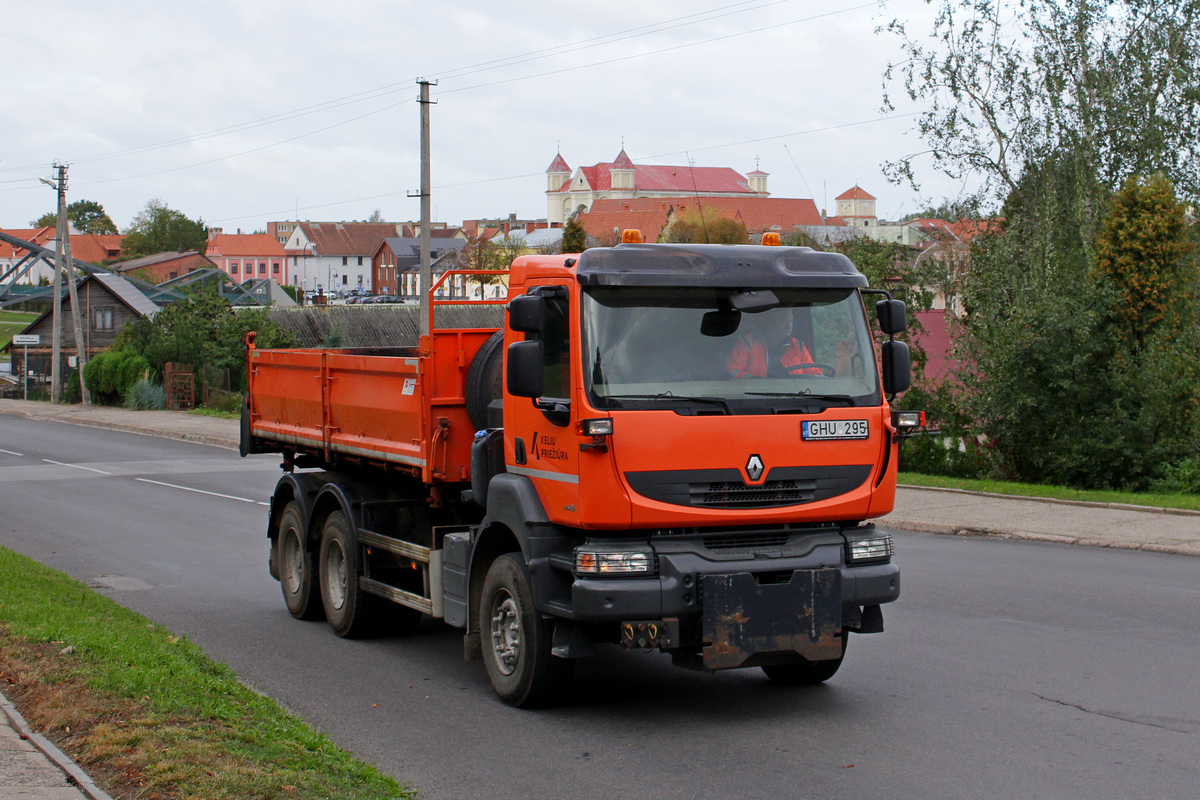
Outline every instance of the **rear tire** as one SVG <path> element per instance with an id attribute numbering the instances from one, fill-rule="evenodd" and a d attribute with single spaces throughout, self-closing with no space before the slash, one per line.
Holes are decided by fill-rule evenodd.
<path id="1" fill-rule="evenodd" d="M 534 609 L 529 573 L 518 552 L 501 556 L 492 563 L 485 579 L 480 603 L 478 623 L 482 641 L 482 655 L 489 678 L 496 693 L 505 702 L 516 707 L 533 708 L 553 702 L 570 679 L 574 670 L 574 661 L 553 656 L 551 639 L 552 625 Z"/>
<path id="2" fill-rule="evenodd" d="M 341 511 L 335 511 L 326 519 L 323 530 L 319 558 L 319 580 L 321 597 L 326 618 L 334 633 L 343 638 L 359 638 L 372 632 L 378 617 L 378 599 L 363 592 L 359 578 L 359 556 L 355 537 L 351 533 L 347 519 Z"/>
<path id="3" fill-rule="evenodd" d="M 275 544 L 275 563 L 287 608 L 294 618 L 304 620 L 318 620 L 323 614 L 322 600 L 317 584 L 317 556 L 307 545 L 305 532 L 298 504 L 292 501 L 285 508 L 280 520 L 280 528 Z"/>
<path id="4" fill-rule="evenodd" d="M 796 663 L 774 665 L 761 667 L 772 683 L 783 686 L 807 686 L 819 684 L 833 677 L 843 662 L 848 634 L 843 630 L 842 637 L 842 655 L 835 659 L 820 661 L 804 661 Z"/>

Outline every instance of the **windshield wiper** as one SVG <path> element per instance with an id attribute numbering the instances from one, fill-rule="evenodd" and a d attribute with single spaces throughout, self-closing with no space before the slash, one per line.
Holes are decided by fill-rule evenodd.
<path id="1" fill-rule="evenodd" d="M 816 394 L 806 391 L 789 393 L 785 392 L 746 392 L 745 395 L 788 398 L 800 400 L 820 400 L 832 402 L 842 402 L 849 406 L 855 406 L 854 399 L 847 395 L 821 394 Z"/>
<path id="2" fill-rule="evenodd" d="M 607 400 L 674 400 L 715 405 L 719 406 L 729 413 L 729 405 L 725 400 L 714 397 L 673 395 L 670 391 L 654 395 L 647 394 L 639 395 L 606 395 Z"/>

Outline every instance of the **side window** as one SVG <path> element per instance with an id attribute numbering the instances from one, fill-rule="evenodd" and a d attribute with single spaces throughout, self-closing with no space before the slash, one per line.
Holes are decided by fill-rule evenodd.
<path id="1" fill-rule="evenodd" d="M 536 336 L 543 344 L 543 390 L 545 398 L 570 399 L 570 342 L 569 338 L 570 322 L 568 295 L 565 289 L 555 287 L 541 292 L 546 304 L 545 322 L 544 329 Z"/>

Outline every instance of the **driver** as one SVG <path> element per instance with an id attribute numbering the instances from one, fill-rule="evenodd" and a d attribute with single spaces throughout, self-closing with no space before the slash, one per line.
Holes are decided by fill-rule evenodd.
<path id="1" fill-rule="evenodd" d="M 804 364 L 813 364 L 814 360 L 804 344 L 791 337 L 792 325 L 791 309 L 776 309 L 749 317 L 746 332 L 734 343 L 726 360 L 726 367 L 732 378 L 757 377 L 778 377 L 803 374 L 823 374 L 819 367 L 805 367 Z"/>

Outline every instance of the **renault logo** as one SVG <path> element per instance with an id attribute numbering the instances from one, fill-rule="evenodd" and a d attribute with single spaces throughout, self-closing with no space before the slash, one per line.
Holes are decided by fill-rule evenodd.
<path id="1" fill-rule="evenodd" d="M 756 482 L 762 477 L 765 468 L 762 460 L 758 454 L 753 454 L 749 459 L 745 466 L 745 470 L 751 482 Z"/>

